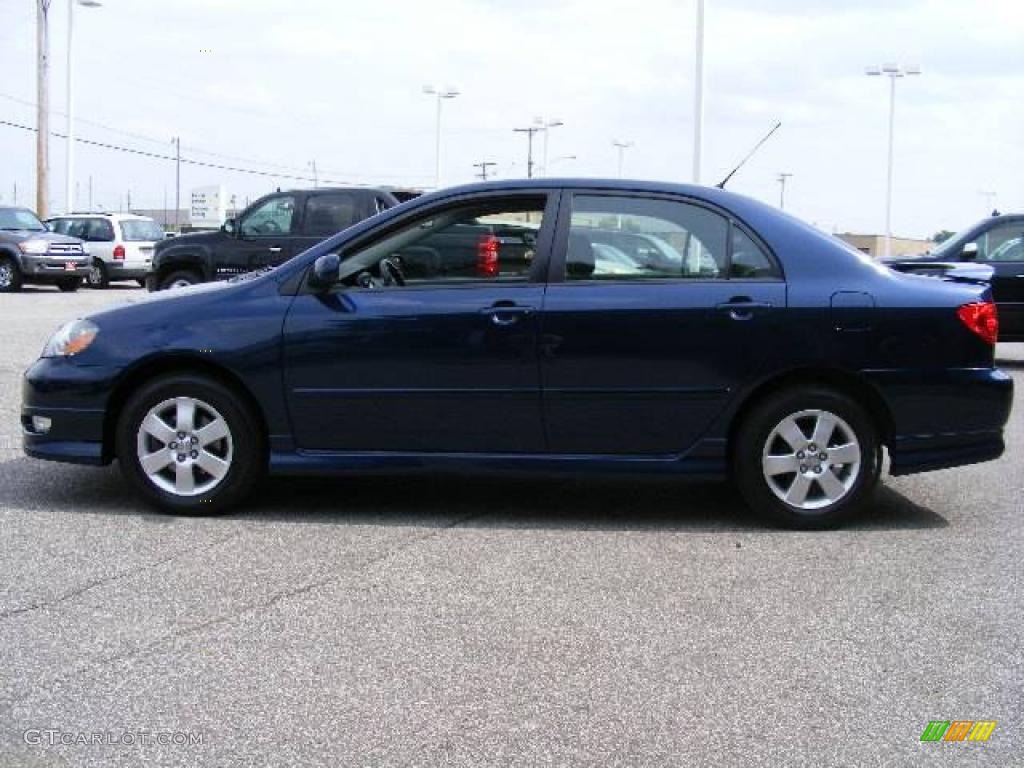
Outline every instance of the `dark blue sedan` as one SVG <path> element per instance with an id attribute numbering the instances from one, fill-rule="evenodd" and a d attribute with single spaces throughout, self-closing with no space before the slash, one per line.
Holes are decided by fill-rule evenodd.
<path id="1" fill-rule="evenodd" d="M 1004 451 L 1002 431 L 1011 407 L 1012 379 L 993 366 L 998 323 L 988 286 L 894 273 L 838 241 L 766 205 L 719 189 L 626 181 L 548 180 L 482 184 L 444 190 L 398 206 L 344 231 L 275 269 L 168 293 L 71 322 L 56 332 L 24 378 L 23 439 L 29 456 L 100 465 L 117 458 L 130 485 L 164 509 L 185 513 L 221 511 L 245 498 L 263 475 L 458 471 L 658 473 L 705 479 L 733 478 L 754 510 L 784 524 L 808 528 L 834 524 L 868 504 L 888 450 L 892 474 L 912 473 L 995 459 Z"/>

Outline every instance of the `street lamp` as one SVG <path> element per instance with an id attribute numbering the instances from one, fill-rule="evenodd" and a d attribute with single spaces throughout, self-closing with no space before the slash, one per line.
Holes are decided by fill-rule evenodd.
<path id="1" fill-rule="evenodd" d="M 893 187 L 894 169 L 894 131 L 896 82 L 898 78 L 920 75 L 922 70 L 917 65 L 903 66 L 893 63 L 887 63 L 880 66 L 868 66 L 865 71 L 868 76 L 888 76 L 890 81 L 889 129 L 888 140 L 888 167 L 887 178 L 885 256 L 890 256 L 892 235 L 891 220 Z"/>
<path id="2" fill-rule="evenodd" d="M 788 172 L 780 172 L 777 178 L 780 185 L 780 201 L 779 206 L 781 210 L 785 210 L 785 191 L 787 180 L 793 176 L 793 174 Z"/>
<path id="3" fill-rule="evenodd" d="M 536 125 L 540 126 L 543 131 L 542 166 L 542 176 L 547 176 L 548 160 L 548 135 L 550 129 L 564 125 L 563 121 L 556 119 L 548 119 L 537 117 L 534 121 Z"/>
<path id="4" fill-rule="evenodd" d="M 613 140 L 612 145 L 616 147 L 618 151 L 618 178 L 622 177 L 624 157 L 624 151 L 636 145 L 633 141 L 622 141 L 615 139 L 617 140 Z"/>
<path id="5" fill-rule="evenodd" d="M 440 188 L 441 169 L 441 125 L 442 103 L 443 99 L 453 99 L 459 95 L 459 91 L 453 87 L 439 88 L 431 85 L 427 85 L 422 88 L 424 94 L 436 96 L 436 127 L 435 168 L 435 188 Z"/>
<path id="6" fill-rule="evenodd" d="M 705 0 L 697 0 L 696 13 L 695 68 L 694 137 L 692 180 L 694 184 L 701 184 L 703 146 L 704 108 L 704 39 L 705 17 Z"/>
<path id="7" fill-rule="evenodd" d="M 559 156 L 555 158 L 550 161 L 550 165 L 553 166 L 560 162 L 567 161 L 574 161 L 578 159 L 576 155 L 572 154 L 566 155 Z"/>
<path id="8" fill-rule="evenodd" d="M 68 0 L 67 75 L 66 110 L 67 120 L 66 171 L 66 212 L 71 213 L 74 208 L 74 145 L 75 141 L 74 132 L 74 102 L 73 93 L 74 89 L 73 70 L 73 21 L 75 4 L 90 8 L 100 7 L 103 3 L 98 0 Z"/>

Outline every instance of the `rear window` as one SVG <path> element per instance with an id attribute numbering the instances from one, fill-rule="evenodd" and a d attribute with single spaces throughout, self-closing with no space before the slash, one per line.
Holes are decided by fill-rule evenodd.
<path id="1" fill-rule="evenodd" d="M 157 241 L 164 239 L 164 233 L 160 226 L 152 219 L 127 219 L 120 222 L 124 241 Z"/>

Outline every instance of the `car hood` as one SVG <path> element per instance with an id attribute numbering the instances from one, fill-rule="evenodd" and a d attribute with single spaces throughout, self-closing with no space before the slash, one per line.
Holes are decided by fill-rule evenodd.
<path id="1" fill-rule="evenodd" d="M 80 239 L 48 231 L 32 230 L 6 230 L 0 231 L 0 241 L 15 242 L 21 242 L 29 240 L 43 240 L 51 242 L 66 243 L 74 243 L 79 244 L 83 242 Z"/>

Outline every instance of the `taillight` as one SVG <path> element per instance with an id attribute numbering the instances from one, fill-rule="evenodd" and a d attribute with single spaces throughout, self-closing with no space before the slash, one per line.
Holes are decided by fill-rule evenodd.
<path id="1" fill-rule="evenodd" d="M 500 241 L 495 235 L 481 235 L 477 242 L 477 258 L 476 267 L 477 275 L 481 277 L 497 277 L 499 273 L 499 253 Z"/>
<path id="2" fill-rule="evenodd" d="M 963 305 L 958 308 L 958 315 L 962 322 L 973 332 L 986 342 L 995 345 L 998 337 L 998 319 L 996 305 L 990 301 L 985 302 L 976 302 Z"/>
<path id="3" fill-rule="evenodd" d="M 116 245 L 113 250 L 113 258 L 116 260 L 124 260 L 126 252 L 124 245 Z"/>

